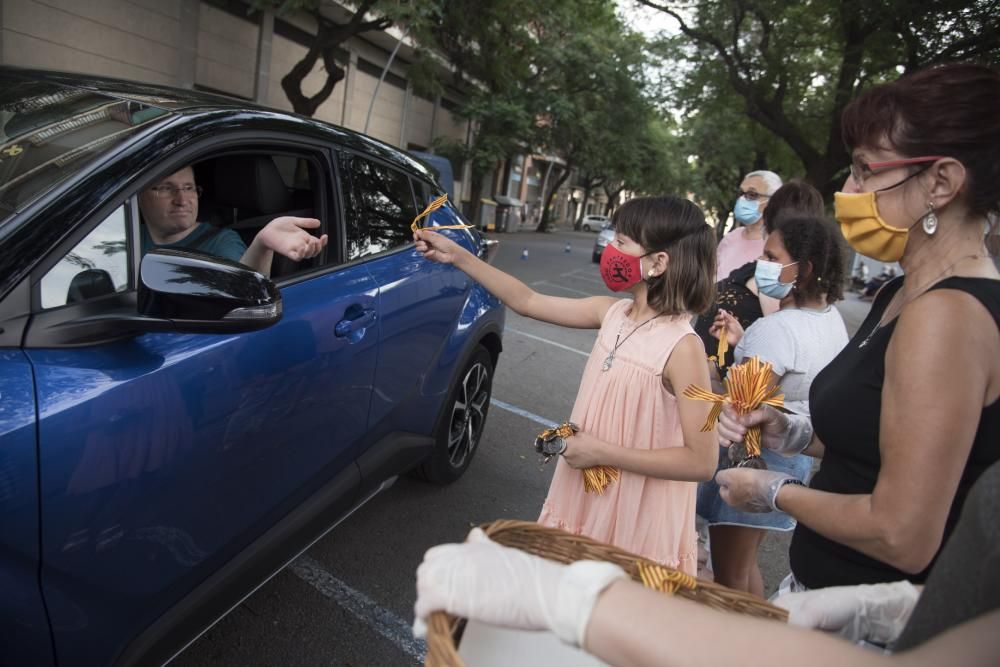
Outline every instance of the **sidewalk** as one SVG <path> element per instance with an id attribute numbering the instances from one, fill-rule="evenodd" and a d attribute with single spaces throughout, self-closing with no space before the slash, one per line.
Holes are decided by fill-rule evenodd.
<path id="1" fill-rule="evenodd" d="M 836 304 L 844 320 L 849 336 L 853 336 L 864 320 L 866 318 L 871 307 L 871 302 L 861 300 L 856 292 L 846 292 L 844 299 Z"/>

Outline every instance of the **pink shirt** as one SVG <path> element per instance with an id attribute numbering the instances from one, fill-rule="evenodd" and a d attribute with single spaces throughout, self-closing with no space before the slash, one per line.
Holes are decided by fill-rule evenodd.
<path id="1" fill-rule="evenodd" d="M 755 239 L 747 239 L 744 234 L 744 228 L 740 227 L 726 234 L 718 244 L 717 253 L 717 269 L 716 282 L 728 276 L 733 270 L 759 258 L 762 253 L 765 241 L 761 238 Z"/>

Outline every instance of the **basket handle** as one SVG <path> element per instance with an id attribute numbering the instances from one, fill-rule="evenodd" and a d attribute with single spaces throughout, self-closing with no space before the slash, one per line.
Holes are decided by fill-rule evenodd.
<path id="1" fill-rule="evenodd" d="M 460 619 L 441 611 L 435 611 L 430 614 L 427 620 L 428 631 L 427 636 L 427 652 L 424 665 L 428 667 L 465 667 L 463 660 L 458 653 L 454 639 L 454 633 Z"/>

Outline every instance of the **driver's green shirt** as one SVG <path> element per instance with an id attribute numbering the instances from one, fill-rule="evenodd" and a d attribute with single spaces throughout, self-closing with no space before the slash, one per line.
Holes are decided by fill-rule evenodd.
<path id="1" fill-rule="evenodd" d="M 143 255 L 153 249 L 171 249 L 194 250 L 239 262 L 247 248 L 238 233 L 230 229 L 221 229 L 205 223 L 197 223 L 197 227 L 186 237 L 175 243 L 159 245 L 153 241 L 145 224 L 140 225 L 141 233 L 141 251 Z"/>

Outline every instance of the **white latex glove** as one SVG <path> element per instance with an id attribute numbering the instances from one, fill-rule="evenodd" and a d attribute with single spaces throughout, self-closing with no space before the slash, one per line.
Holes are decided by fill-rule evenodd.
<path id="1" fill-rule="evenodd" d="M 578 646 L 582 644 L 591 613 L 600 593 L 615 580 L 627 577 L 620 567 L 607 562 L 581 561 L 567 566 L 512 548 L 501 546 L 491 540 L 477 527 L 469 535 L 466 543 L 439 545 L 427 551 L 417 571 L 417 597 L 415 609 L 414 636 L 426 636 L 425 618 L 433 611 L 443 610 L 451 614 L 500 626 L 530 630 L 550 630 L 567 643 Z"/>
<path id="2" fill-rule="evenodd" d="M 745 415 L 738 415 L 731 405 L 725 404 L 720 414 L 717 429 L 719 444 L 725 447 L 735 442 L 742 442 L 749 427 L 755 425 L 761 425 L 761 445 L 772 451 L 787 455 L 799 454 L 808 446 L 812 438 L 813 431 L 810 419 L 805 416 L 784 413 L 770 406 L 764 406 Z"/>
<path id="3" fill-rule="evenodd" d="M 907 581 L 880 584 L 832 587 L 783 595 L 776 600 L 775 604 L 789 611 L 789 624 L 835 632 L 853 641 L 863 640 L 885 646 L 891 643 L 900 635 L 908 620 L 920 594 L 920 590 Z"/>
<path id="4" fill-rule="evenodd" d="M 745 468 L 729 468 L 718 472 L 715 479 L 720 488 L 720 495 L 725 502 L 735 508 L 746 512 L 761 513 L 777 511 L 776 500 L 778 492 L 787 480 L 796 479 L 787 474 L 774 471 Z"/>

